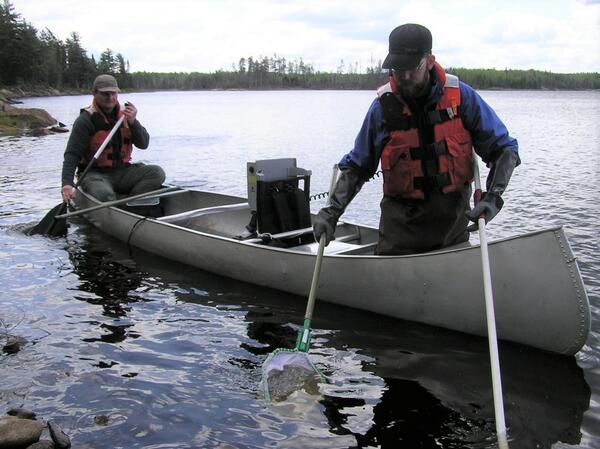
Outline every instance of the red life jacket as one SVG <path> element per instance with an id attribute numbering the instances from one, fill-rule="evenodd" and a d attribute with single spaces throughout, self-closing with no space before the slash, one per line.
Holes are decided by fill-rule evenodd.
<path id="1" fill-rule="evenodd" d="M 132 150 L 131 133 L 127 120 L 123 120 L 123 124 L 115 136 L 120 136 L 120 149 L 116 152 L 114 146 L 118 137 L 113 137 L 96 162 L 96 167 L 115 167 L 130 163 Z M 116 120 L 110 121 L 106 115 L 101 110 L 94 101 L 91 106 L 81 110 L 89 115 L 95 129 L 95 133 L 91 137 L 86 151 L 85 164 L 89 163 L 112 129 L 116 121 L 123 115 L 118 104 L 117 107 L 117 116 Z"/>
<path id="2" fill-rule="evenodd" d="M 433 143 L 425 146 L 420 142 L 417 122 L 407 105 L 400 101 L 395 93 L 395 87 L 390 82 L 377 90 L 384 117 L 390 130 L 390 138 L 382 151 L 381 164 L 384 177 L 384 195 L 409 199 L 424 199 L 426 190 L 437 187 L 444 193 L 463 191 L 474 179 L 471 135 L 464 127 L 460 115 L 460 92 L 458 78 L 444 72 L 437 62 L 434 67 L 439 81 L 444 87 L 444 93 L 432 111 L 426 112 L 426 126 L 433 126 Z"/>

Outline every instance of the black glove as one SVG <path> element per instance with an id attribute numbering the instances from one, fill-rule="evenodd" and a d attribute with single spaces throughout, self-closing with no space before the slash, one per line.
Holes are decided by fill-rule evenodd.
<path id="1" fill-rule="evenodd" d="M 504 148 L 498 155 L 492 163 L 486 182 L 487 192 L 483 193 L 481 200 L 473 209 L 466 213 L 468 219 L 475 223 L 467 227 L 467 232 L 472 232 L 478 229 L 478 221 L 479 217 L 483 212 L 486 224 L 495 217 L 501 209 L 504 203 L 501 197 L 507 186 L 514 169 L 519 162 L 517 154 L 508 148 Z"/>
<path id="2" fill-rule="evenodd" d="M 320 210 L 313 220 L 313 232 L 316 241 L 319 241 L 321 235 L 326 232 L 326 246 L 334 239 L 335 228 L 340 217 L 348 205 L 359 191 L 364 183 L 364 179 L 360 172 L 356 169 L 349 168 L 342 171 L 333 189 L 329 194 L 329 204 Z"/>
<path id="3" fill-rule="evenodd" d="M 337 218 L 330 217 L 322 210 L 313 218 L 313 233 L 316 241 L 319 242 L 320 236 L 324 233 L 326 233 L 326 240 L 325 245 L 327 246 L 334 237 L 335 227 L 337 223 Z"/>
<path id="4" fill-rule="evenodd" d="M 489 192 L 484 192 L 481 199 L 473 209 L 466 213 L 469 220 L 476 222 L 467 227 L 467 232 L 473 232 L 478 229 L 478 220 L 480 215 L 484 213 L 485 222 L 487 223 L 495 217 L 501 209 L 504 202 L 501 197 L 497 194 Z"/>

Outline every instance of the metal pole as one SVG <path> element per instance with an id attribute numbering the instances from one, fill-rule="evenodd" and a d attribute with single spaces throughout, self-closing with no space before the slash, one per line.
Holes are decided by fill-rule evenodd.
<path id="1" fill-rule="evenodd" d="M 508 444 L 505 420 L 501 376 L 498 348 L 492 285 L 487 238 L 485 230 L 486 223 L 483 213 L 478 220 L 478 226 L 480 241 L 481 255 L 487 323 L 489 351 L 490 355 L 496 430 L 499 449 L 508 449 Z M 474 174 L 475 188 L 474 197 L 476 204 L 481 198 L 481 183 L 477 155 L 473 152 L 474 164 Z"/>

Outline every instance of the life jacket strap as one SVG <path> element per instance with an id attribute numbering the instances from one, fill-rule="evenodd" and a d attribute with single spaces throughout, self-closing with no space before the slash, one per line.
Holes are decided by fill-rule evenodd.
<path id="1" fill-rule="evenodd" d="M 440 124 L 453 119 L 460 116 L 460 106 L 456 106 L 443 109 L 439 109 L 428 111 L 427 115 L 429 123 L 432 125 Z"/>
<path id="2" fill-rule="evenodd" d="M 415 177 L 413 180 L 413 185 L 415 189 L 419 189 L 429 191 L 436 189 L 440 189 L 446 186 L 450 185 L 451 181 L 448 173 L 439 173 L 433 176 L 421 177 Z"/>
<path id="3" fill-rule="evenodd" d="M 428 145 L 424 148 L 416 147 L 418 148 L 410 148 L 411 159 L 416 160 L 437 160 L 438 157 L 442 155 L 448 154 L 448 150 L 447 145 L 445 139 Z"/>

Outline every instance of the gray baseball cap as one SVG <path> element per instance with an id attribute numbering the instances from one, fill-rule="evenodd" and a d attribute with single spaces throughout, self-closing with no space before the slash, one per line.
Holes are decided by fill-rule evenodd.
<path id="1" fill-rule="evenodd" d="M 103 74 L 96 77 L 92 86 L 92 90 L 96 90 L 102 92 L 120 92 L 116 79 L 111 75 Z"/>

